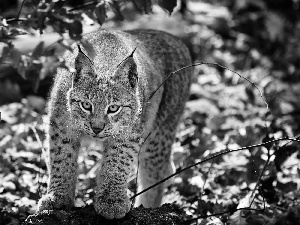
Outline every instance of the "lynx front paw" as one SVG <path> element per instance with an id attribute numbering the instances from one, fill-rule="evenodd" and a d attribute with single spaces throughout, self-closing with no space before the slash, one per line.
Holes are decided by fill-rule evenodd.
<path id="1" fill-rule="evenodd" d="M 66 193 L 65 195 L 59 194 L 59 195 L 51 193 L 44 196 L 40 199 L 38 203 L 38 207 L 37 211 L 47 210 L 60 209 L 64 209 L 69 210 L 73 205 L 73 199 L 71 199 Z"/>
<path id="2" fill-rule="evenodd" d="M 96 212 L 108 219 L 115 219 L 113 218 L 119 219 L 124 217 L 127 212 L 129 212 L 131 203 L 127 195 L 126 190 L 124 191 L 111 192 L 107 190 L 101 190 L 96 194 L 95 203 L 95 208 Z"/>

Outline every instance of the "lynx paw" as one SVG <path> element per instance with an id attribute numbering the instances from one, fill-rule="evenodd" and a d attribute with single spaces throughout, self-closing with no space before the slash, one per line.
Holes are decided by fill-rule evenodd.
<path id="1" fill-rule="evenodd" d="M 119 191 L 115 193 L 107 191 L 102 191 L 101 189 L 96 195 L 95 204 L 95 208 L 96 212 L 108 219 L 115 219 L 113 218 L 119 219 L 124 217 L 127 212 L 129 212 L 131 203 L 127 195 L 126 190 L 124 191 Z"/>
<path id="2" fill-rule="evenodd" d="M 63 195 L 63 194 L 56 195 L 52 193 L 44 196 L 40 199 L 38 203 L 38 207 L 37 211 L 47 210 L 60 209 L 64 209 L 69 210 L 73 205 L 73 199 L 70 198 L 67 194 Z"/>

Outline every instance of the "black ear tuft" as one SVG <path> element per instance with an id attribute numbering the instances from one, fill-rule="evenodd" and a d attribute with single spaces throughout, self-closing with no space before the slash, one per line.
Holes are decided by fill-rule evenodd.
<path id="1" fill-rule="evenodd" d="M 136 51 L 137 47 L 134 48 L 134 49 L 128 57 L 133 57 L 134 52 Z"/>
<path id="2" fill-rule="evenodd" d="M 131 87 L 131 88 L 135 88 L 137 83 L 138 79 L 137 67 L 133 59 L 133 57 L 131 57 L 133 62 L 129 67 L 128 73 L 128 77 L 129 83 Z"/>
<path id="3" fill-rule="evenodd" d="M 136 87 L 138 79 L 137 66 L 134 60 L 133 55 L 136 49 L 136 47 L 131 53 L 131 54 L 124 59 L 117 67 L 117 71 L 115 72 L 116 76 L 115 79 L 119 79 L 122 80 L 122 77 L 119 76 L 123 74 L 127 75 L 128 82 L 131 88 L 133 89 Z M 124 81 L 124 76 L 123 79 Z"/>
<path id="4" fill-rule="evenodd" d="M 75 63 L 75 67 L 76 71 L 73 77 L 73 83 L 75 83 L 79 80 L 81 76 L 87 74 L 92 73 L 93 63 L 93 62 L 82 50 L 79 44 L 77 44 L 78 50 L 78 55 L 76 56 Z"/>
<path id="5" fill-rule="evenodd" d="M 80 63 L 82 63 L 86 65 L 94 65 L 93 61 L 82 51 L 80 46 L 81 45 L 77 44 L 78 50 L 78 54 L 76 58 L 76 61 Z"/>

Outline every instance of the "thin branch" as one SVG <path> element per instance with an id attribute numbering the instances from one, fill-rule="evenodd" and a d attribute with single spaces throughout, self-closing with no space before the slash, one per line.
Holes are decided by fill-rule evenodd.
<path id="1" fill-rule="evenodd" d="M 200 196 L 198 197 L 198 201 L 201 200 L 204 192 L 203 191 L 206 184 L 208 175 L 210 173 L 212 166 L 213 168 L 213 162 L 215 161 L 212 161 L 208 170 L 206 174 L 207 176 L 204 181 L 201 192 L 200 191 Z M 199 214 L 199 207 L 197 207 L 197 214 Z"/>
<path id="2" fill-rule="evenodd" d="M 68 10 L 68 12 L 70 12 L 78 10 L 89 6 L 94 5 L 99 3 L 99 1 L 91 1 L 93 2 L 88 2 L 78 6 L 76 6 Z"/>
<path id="3" fill-rule="evenodd" d="M 9 23 L 20 21 L 25 21 L 28 19 L 26 18 L 19 18 L 24 4 L 26 0 L 23 0 L 22 2 L 19 10 L 16 17 L 15 18 L 7 19 L 6 22 Z"/>
<path id="4" fill-rule="evenodd" d="M 264 165 L 263 169 L 262 169 L 257 181 L 255 186 L 252 192 L 251 196 L 252 200 L 250 204 L 250 208 L 254 201 L 254 198 L 252 198 L 257 188 L 262 177 L 264 172 L 265 172 L 266 168 L 268 165 L 270 161 L 270 159 L 274 154 L 275 156 L 276 151 L 273 152 L 275 153 L 270 154 L 270 150 L 268 148 L 268 158 L 265 164 Z M 292 140 L 289 141 L 282 146 L 279 148 L 281 148 L 292 142 Z M 300 137 L 298 136 L 294 137 L 294 138 L 298 139 Z"/>
<path id="5" fill-rule="evenodd" d="M 227 213 L 232 213 L 244 210 L 255 211 L 260 212 L 264 212 L 266 208 L 265 201 L 265 199 L 263 195 L 262 194 L 263 202 L 263 208 L 261 209 L 251 208 L 251 204 L 249 207 L 236 208 L 238 209 L 233 210 L 229 210 L 222 212 L 209 215 L 204 215 L 188 220 L 185 221 L 180 224 L 190 224 L 190 223 L 195 221 L 196 219 L 198 224 L 198 219 L 203 219 L 215 216 L 219 216 L 223 215 Z"/>
<path id="6" fill-rule="evenodd" d="M 21 6 L 16 17 L 16 19 L 19 19 L 19 17 L 21 13 L 23 6 L 26 0 L 23 0 L 21 4 Z"/>
<path id="7" fill-rule="evenodd" d="M 268 157 L 268 158 L 265 164 L 264 165 L 264 166 L 260 173 L 254 188 L 251 194 L 250 198 L 252 198 L 252 200 L 249 206 L 250 207 L 251 207 L 253 203 L 255 198 L 253 197 L 256 190 L 258 186 L 265 171 L 267 166 L 268 166 L 271 157 Z"/>
<path id="8" fill-rule="evenodd" d="M 292 142 L 294 141 L 292 140 L 289 141 L 283 145 L 279 147 L 277 151 L 282 148 L 286 146 Z M 300 135 L 298 135 L 293 138 L 295 139 L 300 139 Z M 274 151 L 270 156 L 270 157 L 276 154 L 276 151 Z"/>
<path id="9" fill-rule="evenodd" d="M 268 148 L 268 157 L 266 163 L 264 165 L 263 169 L 262 169 L 257 181 L 255 186 L 252 192 L 251 196 L 252 200 L 249 207 L 251 207 L 251 205 L 252 205 L 254 201 L 254 197 L 253 197 L 256 190 L 263 175 L 270 161 L 270 159 L 274 154 L 275 156 L 275 150 L 273 154 L 270 154 L 270 150 Z M 289 141 L 282 146 L 279 148 L 281 148 L 292 142 L 294 140 L 291 140 Z M 297 139 L 300 137 L 298 135 L 295 137 L 293 138 Z"/>
<path id="10" fill-rule="evenodd" d="M 235 74 L 236 74 L 241 78 L 247 81 L 258 90 L 259 93 L 262 100 L 266 106 L 266 112 L 264 116 L 264 122 L 267 136 L 270 136 L 269 131 L 269 129 L 267 123 L 267 115 L 269 111 L 269 107 L 268 104 L 264 98 L 262 93 L 256 84 L 249 79 L 243 76 L 237 72 L 233 70 L 221 65 L 217 63 L 200 62 L 198 63 L 192 64 L 178 69 L 178 70 L 171 72 L 156 89 L 150 96 L 148 99 L 148 102 L 164 83 L 174 74 L 186 69 L 200 65 L 205 65 L 210 66 L 219 67 L 226 70 L 230 71 Z"/>
<path id="11" fill-rule="evenodd" d="M 34 133 L 39 145 L 40 145 L 40 149 L 41 148 L 43 153 L 45 153 L 46 152 L 43 146 L 42 141 L 41 141 L 39 136 L 36 130 L 35 125 L 34 126 L 30 126 L 31 129 Z"/>
<path id="12" fill-rule="evenodd" d="M 136 185 L 138 182 L 138 178 L 139 164 L 139 158 L 141 150 L 144 144 L 148 138 L 152 133 L 151 131 L 147 136 L 144 141 L 140 147 L 138 154 L 137 170 L 136 175 Z M 133 201 L 131 203 L 131 210 L 133 209 L 134 205 Z M 135 196 L 136 194 L 137 188 L 136 190 L 135 188 Z M 134 199 L 130 199 L 132 200 Z"/>
<path id="13" fill-rule="evenodd" d="M 198 63 L 192 64 L 181 68 L 175 71 L 171 72 L 157 88 L 150 96 L 148 100 L 149 101 L 163 84 L 174 74 L 186 69 L 200 65 L 205 65 L 219 67 L 226 70 L 230 71 L 236 74 L 241 78 L 242 78 L 247 81 L 255 87 L 258 91 L 263 101 L 267 108 L 267 110 L 269 109 L 268 104 L 264 99 L 263 96 L 262 92 L 259 89 L 256 84 L 247 78 L 243 76 L 237 72 L 233 70 L 221 65 L 217 63 L 200 62 Z"/>
<path id="14" fill-rule="evenodd" d="M 41 141 L 39 136 L 37 132 L 35 127 L 36 125 L 37 124 L 30 126 L 30 127 L 33 132 L 34 133 L 39 145 L 40 145 L 41 150 L 42 148 L 42 153 L 45 154 L 46 152 L 43 146 L 42 141 Z M 37 175 L 38 177 L 38 184 L 42 183 L 41 182 L 40 178 L 43 176 L 41 176 L 42 172 L 42 169 L 40 168 L 39 167 L 39 171 Z M 41 196 L 41 185 L 39 185 L 38 192 L 39 196 Z M 41 154 L 39 154 L 39 160 L 41 163 Z"/>
<path id="15" fill-rule="evenodd" d="M 7 23 L 11 23 L 21 21 L 27 21 L 27 18 L 10 18 L 12 19 L 7 19 L 6 21 Z"/>
<path id="16" fill-rule="evenodd" d="M 230 150 L 226 150 L 226 149 L 214 154 L 211 156 L 202 160 L 202 161 L 196 163 L 184 168 L 185 169 L 180 170 L 156 183 L 157 184 L 152 185 L 149 187 L 131 197 L 131 200 L 135 198 L 139 195 L 155 187 L 173 177 L 184 171 L 210 160 L 216 158 L 220 156 L 228 153 L 233 152 L 249 149 L 266 145 L 266 144 L 273 143 L 278 141 L 282 141 L 286 140 L 295 141 L 300 143 L 300 141 L 299 139 L 284 137 L 286 138 L 282 138 L 276 139 L 266 142 L 254 145 L 243 147 L 236 149 Z"/>
<path id="17" fill-rule="evenodd" d="M 149 101 L 159 89 L 172 75 L 176 73 L 189 68 L 192 67 L 199 65 L 203 64 L 202 63 L 200 64 L 194 64 L 183 67 L 177 70 L 170 73 L 163 81 L 150 96 L 147 101 Z"/>

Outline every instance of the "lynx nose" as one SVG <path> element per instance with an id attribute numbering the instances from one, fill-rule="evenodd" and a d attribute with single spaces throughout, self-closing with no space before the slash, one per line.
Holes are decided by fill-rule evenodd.
<path id="1" fill-rule="evenodd" d="M 99 126 L 94 126 L 92 125 L 91 127 L 94 133 L 97 134 L 98 134 L 104 129 L 105 125 L 104 123 Z"/>

